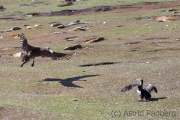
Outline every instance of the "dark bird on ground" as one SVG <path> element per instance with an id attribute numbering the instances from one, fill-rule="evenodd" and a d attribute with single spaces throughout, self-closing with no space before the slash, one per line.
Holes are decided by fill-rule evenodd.
<path id="1" fill-rule="evenodd" d="M 140 95 L 141 100 L 143 100 L 143 98 L 145 98 L 147 103 L 149 101 L 151 100 L 151 93 L 150 95 L 151 91 L 153 91 L 154 90 L 157 94 L 157 88 L 151 84 L 150 84 L 145 88 L 143 88 L 143 79 L 142 78 L 138 78 L 140 79 L 136 79 L 141 83 L 139 84 L 131 84 L 125 87 L 121 90 L 121 92 L 125 92 L 132 89 L 133 88 L 137 87 L 138 89 L 137 88 L 137 93 L 141 94 Z"/>
<path id="2" fill-rule="evenodd" d="M 75 53 L 68 53 L 70 54 L 62 53 L 54 52 L 48 47 L 43 48 L 37 47 L 32 46 L 28 44 L 27 40 L 24 34 L 22 33 L 23 34 L 18 34 L 18 37 L 20 37 L 20 45 L 22 49 L 23 49 L 25 53 L 20 52 L 13 55 L 15 57 L 20 57 L 22 58 L 22 62 L 21 67 L 26 63 L 32 59 L 33 61 L 32 65 L 31 63 L 32 68 L 34 65 L 35 61 L 34 61 L 35 57 L 44 57 L 42 58 L 46 57 L 51 59 L 54 60 L 67 59 L 67 60 L 71 58 L 71 56 Z"/>

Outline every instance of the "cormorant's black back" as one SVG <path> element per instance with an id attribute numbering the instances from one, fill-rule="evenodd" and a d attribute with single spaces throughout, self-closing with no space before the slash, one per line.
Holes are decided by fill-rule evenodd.
<path id="1" fill-rule="evenodd" d="M 151 94 L 147 91 L 144 89 L 141 90 L 141 96 L 140 94 L 141 98 L 141 99 L 145 98 L 147 102 L 151 100 Z"/>

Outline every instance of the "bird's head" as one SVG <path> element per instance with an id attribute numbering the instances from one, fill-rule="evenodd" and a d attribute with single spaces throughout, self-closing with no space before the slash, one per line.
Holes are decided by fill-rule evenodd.
<path id="1" fill-rule="evenodd" d="M 16 58 L 18 58 L 20 57 L 24 54 L 22 52 L 19 52 L 12 55 Z"/>
<path id="2" fill-rule="evenodd" d="M 143 79 L 141 78 L 139 78 L 135 80 L 139 81 L 141 86 L 143 85 Z"/>

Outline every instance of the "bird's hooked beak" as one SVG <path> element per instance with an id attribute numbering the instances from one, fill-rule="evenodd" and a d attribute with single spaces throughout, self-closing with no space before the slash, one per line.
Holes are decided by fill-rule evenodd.
<path id="1" fill-rule="evenodd" d="M 144 79 L 140 78 L 135 79 L 138 81 L 142 81 Z"/>
<path id="2" fill-rule="evenodd" d="M 16 58 L 18 58 L 20 57 L 24 54 L 22 52 L 19 52 L 12 55 Z"/>

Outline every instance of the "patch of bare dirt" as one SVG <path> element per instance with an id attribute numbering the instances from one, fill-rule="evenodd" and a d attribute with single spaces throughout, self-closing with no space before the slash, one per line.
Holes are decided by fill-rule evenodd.
<path id="1" fill-rule="evenodd" d="M 69 15 L 73 15 L 81 13 L 90 12 L 103 12 L 115 10 L 121 10 L 125 11 L 128 10 L 126 11 L 134 10 L 132 11 L 143 10 L 148 10 L 164 8 L 174 8 L 178 6 L 179 6 L 180 2 L 180 1 L 176 1 L 172 2 L 147 2 L 139 3 L 132 5 L 122 5 L 106 6 L 98 6 L 90 8 L 71 9 L 59 11 L 46 12 L 42 12 L 28 13 L 28 15 L 37 16 L 52 16 Z"/>
<path id="2" fill-rule="evenodd" d="M 0 18 L 0 20 L 16 20 L 14 21 L 19 20 L 25 20 L 20 16 L 21 17 L 15 16 L 13 17 L 6 17 Z"/>
<path id="3" fill-rule="evenodd" d="M 72 9 L 71 9 L 59 11 L 45 12 L 27 13 L 29 14 L 27 15 L 38 16 L 53 16 L 68 15 L 73 15 L 86 12 L 104 12 L 109 11 L 120 8 L 122 9 L 123 8 L 130 8 L 131 5 L 123 5 L 121 6 L 100 6 L 89 8 Z"/>
<path id="4" fill-rule="evenodd" d="M 11 107 L 1 106 L 0 109 L 0 119 L 3 120 L 11 120 L 24 119 L 28 119 L 26 118 L 31 119 L 37 119 L 41 118 L 37 115 L 37 112 L 24 109 L 19 108 L 15 108 Z"/>
<path id="5" fill-rule="evenodd" d="M 41 5 L 39 4 L 44 5 L 51 5 L 51 3 L 38 2 L 37 0 L 37 2 L 33 2 L 30 4 L 21 4 L 18 6 L 30 6 Z"/>
<path id="6" fill-rule="evenodd" d="M 135 42 L 127 42 L 123 44 L 125 45 L 129 45 L 130 44 L 131 45 L 141 43 L 141 41 L 137 41 Z"/>
<path id="7" fill-rule="evenodd" d="M 150 50 L 147 50 L 147 52 L 156 52 L 168 50 L 171 51 L 169 50 L 175 51 L 176 50 L 180 50 L 180 48 L 175 48 L 172 47 L 168 48 L 162 48 Z"/>
<path id="8" fill-rule="evenodd" d="M 159 39 L 160 40 L 165 40 L 170 38 L 166 37 L 151 37 L 149 38 L 144 39 L 147 40 L 155 40 Z"/>

